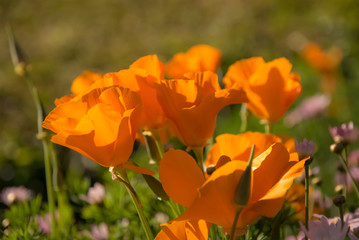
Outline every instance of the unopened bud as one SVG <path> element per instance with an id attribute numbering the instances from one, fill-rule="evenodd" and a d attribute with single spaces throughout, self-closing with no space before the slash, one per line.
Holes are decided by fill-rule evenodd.
<path id="1" fill-rule="evenodd" d="M 234 200 L 234 202 L 237 206 L 242 207 L 246 206 L 248 202 L 251 195 L 252 187 L 252 164 L 254 155 L 255 145 L 252 146 L 251 154 L 249 159 L 248 164 L 240 179 L 235 191 Z"/>
<path id="2" fill-rule="evenodd" d="M 206 172 L 208 175 L 212 175 L 212 173 L 216 170 L 216 166 L 212 164 L 213 165 L 209 165 L 206 170 Z"/>
<path id="3" fill-rule="evenodd" d="M 337 154 L 341 154 L 344 148 L 344 147 L 343 143 L 339 142 L 338 143 L 334 143 L 330 145 L 330 151 Z"/>
<path id="4" fill-rule="evenodd" d="M 150 159 L 150 163 L 152 164 L 157 163 L 158 165 L 161 159 L 161 158 L 160 154 L 158 150 L 158 147 L 154 138 L 151 132 L 149 131 L 144 131 L 143 134 L 145 141 L 147 151 Z"/>
<path id="5" fill-rule="evenodd" d="M 161 182 L 152 176 L 150 175 L 142 174 L 147 184 L 158 198 L 165 201 L 169 200 L 169 198 L 162 186 Z"/>
<path id="6" fill-rule="evenodd" d="M 343 195 L 345 190 L 345 189 L 344 185 L 340 184 L 336 186 L 335 185 L 334 192 L 339 195 Z"/>
<path id="7" fill-rule="evenodd" d="M 332 200 L 335 206 L 336 205 L 337 207 L 341 207 L 346 201 L 345 197 L 342 195 L 336 195 L 338 196 L 334 196 L 332 199 Z"/>
<path id="8" fill-rule="evenodd" d="M 314 177 L 312 180 L 312 184 L 317 186 L 321 186 L 322 185 L 322 181 L 321 178 L 317 177 Z"/>
<path id="9" fill-rule="evenodd" d="M 10 27 L 8 25 L 7 30 L 9 45 L 11 59 L 13 64 L 15 73 L 23 77 L 29 68 L 29 65 L 27 64 L 25 56 L 23 52 L 17 43 Z"/>

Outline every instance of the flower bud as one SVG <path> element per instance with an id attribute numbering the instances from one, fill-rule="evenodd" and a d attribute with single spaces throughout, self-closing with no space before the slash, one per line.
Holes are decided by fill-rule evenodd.
<path id="1" fill-rule="evenodd" d="M 322 181 L 321 178 L 317 177 L 314 177 L 312 180 L 312 184 L 317 186 L 321 186 L 322 185 Z"/>
<path id="2" fill-rule="evenodd" d="M 162 186 L 161 182 L 152 176 L 150 175 L 142 174 L 147 184 L 158 198 L 165 201 L 169 200 L 169 198 Z"/>
<path id="3" fill-rule="evenodd" d="M 24 76 L 28 69 L 29 69 L 29 65 L 27 64 L 25 56 L 23 52 L 17 43 L 10 27 L 8 25 L 7 30 L 9 45 L 9 47 L 11 59 L 13 64 L 15 73 L 20 76 Z"/>
<path id="4" fill-rule="evenodd" d="M 337 143 L 331 144 L 330 147 L 330 151 L 337 154 L 341 154 L 342 150 L 343 152 L 344 147 L 343 143 L 339 142 Z"/>
<path id="5" fill-rule="evenodd" d="M 255 145 L 253 145 L 252 148 L 250 158 L 247 167 L 243 173 L 236 188 L 234 198 L 234 202 L 238 207 L 242 207 L 246 206 L 248 202 L 251 195 L 252 187 L 252 183 L 253 179 L 252 174 L 252 164 L 254 155 Z"/>
<path id="6" fill-rule="evenodd" d="M 152 164 L 157 163 L 159 164 L 161 157 L 155 140 L 151 132 L 149 131 L 144 131 L 143 134 L 145 141 L 147 151 L 150 159 L 150 163 Z"/>
<path id="7" fill-rule="evenodd" d="M 338 206 L 336 207 L 341 207 L 346 201 L 345 197 L 342 195 L 338 195 L 336 196 L 335 196 L 332 198 L 334 205 Z"/>
<path id="8" fill-rule="evenodd" d="M 210 175 L 216 170 L 216 166 L 212 164 L 208 166 L 206 170 L 206 172 L 209 176 Z"/>
<path id="9" fill-rule="evenodd" d="M 345 189 L 344 185 L 340 184 L 338 185 L 334 188 L 334 192 L 339 195 L 345 194 L 344 193 Z"/>

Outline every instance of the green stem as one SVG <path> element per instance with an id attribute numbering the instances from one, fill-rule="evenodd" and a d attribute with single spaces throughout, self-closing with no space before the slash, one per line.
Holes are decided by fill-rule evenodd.
<path id="1" fill-rule="evenodd" d="M 241 212 L 243 208 L 241 207 L 238 209 L 237 209 L 233 223 L 230 236 L 230 240 L 234 240 L 235 238 L 235 232 L 238 220 Z"/>
<path id="2" fill-rule="evenodd" d="M 308 227 L 309 211 L 309 164 L 305 164 L 305 226 L 308 231 Z"/>
<path id="3" fill-rule="evenodd" d="M 127 190 L 135 207 L 138 214 L 147 238 L 148 240 L 152 240 L 154 239 L 153 234 L 150 227 L 147 219 L 143 212 L 141 205 L 138 200 L 139 199 L 135 196 L 134 192 L 129 189 L 130 187 L 133 189 L 130 183 L 125 170 L 119 174 L 121 176 L 123 180 L 127 182 L 127 184 L 125 184 Z"/>
<path id="4" fill-rule="evenodd" d="M 52 162 L 52 177 L 53 181 L 54 191 L 58 192 L 60 190 L 59 185 L 59 177 L 60 177 L 58 165 L 58 159 L 56 151 L 53 143 L 48 139 L 47 138 L 47 143 L 50 150 L 50 154 Z"/>
<path id="5" fill-rule="evenodd" d="M 36 107 L 37 115 L 37 121 L 38 135 L 41 139 L 43 147 L 44 157 L 45 172 L 46 182 L 47 194 L 49 206 L 49 210 L 51 219 L 51 233 L 56 237 L 56 233 L 55 210 L 55 202 L 53 188 L 51 172 L 51 166 L 49 148 L 48 143 L 46 139 L 45 132 L 42 127 L 42 122 L 44 118 L 43 108 L 37 89 L 32 81 L 29 77 L 27 73 L 25 73 L 24 78 L 25 78 L 32 95 Z"/>
<path id="6" fill-rule="evenodd" d="M 157 132 L 153 131 L 152 130 L 152 134 L 156 144 L 158 151 L 159 154 L 162 160 L 164 153 L 164 149 L 163 145 L 160 140 L 160 138 Z"/>
<path id="7" fill-rule="evenodd" d="M 268 122 L 267 122 L 264 124 L 265 128 L 265 132 L 266 134 L 270 134 L 272 129 L 272 124 Z"/>
<path id="8" fill-rule="evenodd" d="M 344 219 L 343 215 L 344 217 L 343 209 L 343 205 L 341 205 L 340 207 L 339 205 L 340 218 L 342 223 L 341 224 L 342 229 L 344 225 Z"/>
<path id="9" fill-rule="evenodd" d="M 339 153 L 340 157 L 340 158 L 342 161 L 343 166 L 345 170 L 350 177 L 353 184 L 353 186 L 358 197 L 359 197 L 359 189 L 356 182 L 353 177 L 348 167 L 346 159 L 340 154 Z"/>
<path id="10" fill-rule="evenodd" d="M 242 133 L 246 131 L 248 123 L 248 113 L 247 108 L 245 104 L 242 104 L 241 106 L 240 113 L 241 123 L 240 128 L 240 132 Z"/>
<path id="11" fill-rule="evenodd" d="M 196 157 L 196 158 L 198 165 L 200 168 L 205 179 L 205 174 L 203 168 L 203 160 L 204 162 L 203 155 L 203 147 L 195 147 L 197 148 L 192 148 L 193 151 Z"/>
<path id="12" fill-rule="evenodd" d="M 213 224 L 212 225 L 210 229 L 211 239 L 213 240 L 217 240 L 217 232 L 218 228 L 217 230 L 217 225 Z"/>
<path id="13" fill-rule="evenodd" d="M 168 199 L 170 200 L 166 201 L 169 206 L 171 209 L 173 213 L 175 218 L 176 218 L 180 215 L 181 215 L 180 211 L 179 210 L 177 205 L 176 207 L 176 204 L 171 200 L 173 199 Z"/>

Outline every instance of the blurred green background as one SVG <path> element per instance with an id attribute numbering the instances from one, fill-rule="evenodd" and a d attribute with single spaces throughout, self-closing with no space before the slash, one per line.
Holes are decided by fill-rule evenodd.
<path id="1" fill-rule="evenodd" d="M 328 146 L 332 143 L 328 131 L 328 124 L 336 125 L 353 120 L 355 124 L 359 124 L 359 108 L 357 103 L 359 86 L 359 0 L 310 0 L 294 1 L 282 0 L 276 1 L 254 0 L 175 0 L 171 1 L 159 0 L 80 0 L 76 1 L 64 0 L 43 1 L 39 0 L 0 0 L 0 130 L 0 187 L 23 184 L 37 192 L 45 192 L 41 143 L 35 138 L 36 130 L 36 114 L 34 104 L 25 82 L 14 74 L 9 54 L 5 25 L 10 24 L 17 39 L 32 66 L 31 75 L 39 90 L 47 112 L 53 108 L 55 99 L 70 93 L 70 87 L 73 79 L 86 69 L 102 72 L 111 72 L 126 68 L 139 57 L 156 53 L 162 61 L 167 62 L 175 53 L 187 51 L 191 46 L 204 43 L 220 49 L 223 55 L 221 68 L 224 74 L 229 65 L 240 59 L 255 56 L 262 56 L 268 61 L 280 57 L 287 57 L 293 65 L 293 70 L 302 76 L 303 92 L 295 106 L 304 98 L 319 92 L 320 73 L 311 67 L 298 52 L 299 45 L 305 41 L 313 41 L 319 43 L 325 50 L 334 45 L 343 50 L 343 58 L 338 71 L 338 89 L 333 99 L 335 111 L 325 117 L 316 118 L 289 129 L 280 122 L 273 131 L 290 134 L 301 140 L 305 137 L 316 142 L 318 149 L 317 160 L 332 169 L 322 174 L 332 174 L 334 170 L 332 164 L 336 158 L 329 153 Z M 98 171 L 103 172 L 108 170 L 87 161 L 79 161 L 82 157 L 71 152 L 71 161 L 65 163 L 75 174 L 89 176 L 93 180 L 99 177 Z M 217 134 L 225 132 L 238 132 L 239 127 L 238 106 L 224 109 L 219 116 Z M 264 130 L 257 123 L 257 119 L 252 119 L 249 126 L 251 130 Z"/>

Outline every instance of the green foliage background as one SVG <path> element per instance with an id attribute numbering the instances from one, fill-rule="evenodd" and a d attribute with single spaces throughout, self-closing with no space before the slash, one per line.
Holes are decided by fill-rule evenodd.
<path id="1" fill-rule="evenodd" d="M 302 76 L 303 92 L 295 106 L 304 98 L 319 92 L 320 74 L 307 63 L 297 52 L 297 43 L 304 39 L 317 42 L 325 49 L 335 45 L 342 49 L 344 57 L 339 69 L 338 79 L 340 83 L 327 116 L 313 119 L 289 129 L 280 122 L 274 129 L 274 133 L 288 133 L 300 140 L 305 137 L 314 140 L 318 149 L 315 165 L 321 165 L 325 191 L 332 194 L 336 157 L 330 154 L 328 147 L 332 142 L 328 132 L 328 125 L 336 125 L 353 120 L 355 125 L 359 125 L 359 109 L 357 93 L 359 89 L 359 24 L 358 20 L 359 0 L 334 0 L 330 1 L 310 0 L 295 1 L 281 0 L 276 1 L 254 0 L 151 0 L 106 0 L 50 1 L 0 0 L 0 99 L 0 188 L 13 185 L 25 185 L 46 197 L 41 144 L 35 137 L 36 129 L 35 108 L 25 82 L 21 81 L 14 73 L 9 54 L 5 25 L 10 24 L 18 41 L 32 66 L 31 74 L 39 90 L 48 112 L 54 107 L 54 99 L 70 93 L 71 80 L 87 69 L 103 72 L 111 72 L 126 68 L 139 57 L 150 54 L 157 54 L 162 61 L 166 62 L 177 52 L 186 51 L 193 45 L 202 43 L 211 45 L 221 50 L 223 55 L 221 69 L 224 74 L 229 65 L 240 59 L 255 56 L 263 56 L 267 61 L 280 57 L 287 57 L 293 65 L 293 70 Z M 91 183 L 110 178 L 107 170 L 70 151 L 59 148 L 63 171 L 75 179 L 87 178 L 91 179 Z M 216 135 L 225 132 L 238 133 L 240 122 L 238 115 L 239 107 L 234 106 L 223 109 L 218 118 Z M 249 124 L 249 130 L 263 131 L 256 118 L 252 118 Z M 149 197 L 144 204 L 148 204 L 156 198 L 148 192 Z M 89 212 L 80 218 L 88 220 L 92 216 Z M 146 155 L 142 153 L 136 157 L 145 159 Z M 6 206 L 2 204 L 0 218 Z M 73 195 L 80 194 L 79 190 L 74 190 Z M 87 212 L 96 211 L 88 208 Z"/>

